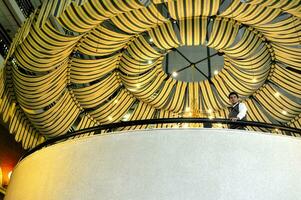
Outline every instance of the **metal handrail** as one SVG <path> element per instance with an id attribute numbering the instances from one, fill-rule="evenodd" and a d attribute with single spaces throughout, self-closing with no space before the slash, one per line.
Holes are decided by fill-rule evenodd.
<path id="1" fill-rule="evenodd" d="M 4 195 L 5 195 L 6 191 L 6 187 L 5 189 L 4 187 L 0 185 L 0 193 Z"/>
<path id="2" fill-rule="evenodd" d="M 280 130 L 285 131 L 284 134 L 292 137 L 292 133 L 296 133 L 301 134 L 301 129 L 286 126 L 275 124 L 266 123 L 249 121 L 243 121 L 241 120 L 234 122 L 228 119 L 224 119 L 214 118 L 213 119 L 207 118 L 162 118 L 160 119 L 154 119 L 140 120 L 121 122 L 114 123 L 101 125 L 93 127 L 83 129 L 71 132 L 70 133 L 53 138 L 49 139 L 42 143 L 31 149 L 22 156 L 20 160 L 21 160 L 38 150 L 42 149 L 44 147 L 55 144 L 61 141 L 87 133 L 94 132 L 94 135 L 101 134 L 101 130 L 112 130 L 118 128 L 132 126 L 143 125 L 160 124 L 183 123 L 203 123 L 214 124 L 218 123 L 223 124 L 235 124 L 241 126 L 248 126 Z"/>

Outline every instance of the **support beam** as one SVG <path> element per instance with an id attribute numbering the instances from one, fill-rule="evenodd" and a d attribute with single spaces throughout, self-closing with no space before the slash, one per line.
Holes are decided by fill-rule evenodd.
<path id="1" fill-rule="evenodd" d="M 193 63 L 181 52 L 177 49 L 175 48 L 172 49 L 174 50 L 180 54 L 185 60 L 191 64 Z"/>
<path id="2" fill-rule="evenodd" d="M 211 66 L 210 53 L 210 49 L 207 45 L 206 47 L 207 53 L 207 59 L 208 73 L 208 79 L 211 79 Z M 206 33 L 206 40 L 209 41 L 208 30 Z"/>

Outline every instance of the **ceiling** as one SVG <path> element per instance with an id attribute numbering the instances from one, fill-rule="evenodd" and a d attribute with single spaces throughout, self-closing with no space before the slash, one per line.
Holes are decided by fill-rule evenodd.
<path id="1" fill-rule="evenodd" d="M 0 23 L 4 28 L 7 34 L 12 38 L 13 38 L 18 29 L 22 24 L 22 23 L 25 19 L 23 14 L 20 12 L 17 4 L 15 1 L 11 1 L 3 0 L 4 1 L 0 1 Z"/>
<path id="2" fill-rule="evenodd" d="M 1 74 L 1 98 L 0 111 L 11 132 L 24 148 L 30 148 L 49 138 L 65 134 L 69 131 L 117 121 L 174 117 L 179 117 L 189 108 L 197 110 L 200 117 L 208 117 L 225 118 L 228 113 L 228 94 L 232 91 L 237 91 L 248 109 L 248 120 L 279 124 L 301 128 L 301 65 L 300 61 L 301 51 L 300 45 L 301 41 L 301 1 L 279 0 L 218 1 L 202 0 L 171 0 L 135 1 L 129 0 L 85 1 L 77 0 L 70 4 L 69 1 L 55 1 L 51 4 L 44 2 L 41 8 L 31 15 L 25 22 L 12 43 L 5 66 Z M 200 76 L 199 71 L 190 67 L 185 76 L 192 77 L 187 79 L 172 76 L 172 72 L 186 65 L 176 60 L 182 56 L 176 54 L 172 60 L 180 67 L 166 70 L 166 56 L 181 51 L 191 61 L 190 65 L 203 58 L 207 59 L 206 67 L 199 66 L 200 71 L 208 75 L 208 58 L 207 49 L 213 54 L 218 53 L 219 60 L 210 62 L 211 76 L 196 81 L 192 76 Z M 211 73 L 217 69 L 218 74 Z"/>

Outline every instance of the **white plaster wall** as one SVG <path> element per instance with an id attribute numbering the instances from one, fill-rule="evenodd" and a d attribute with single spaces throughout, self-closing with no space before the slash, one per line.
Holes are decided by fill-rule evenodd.
<path id="1" fill-rule="evenodd" d="M 209 200 L 265 200 L 269 199 L 278 200 L 296 200 L 301 199 L 301 140 L 296 138 L 274 135 L 262 134 L 234 130 L 212 129 L 158 129 L 154 130 L 135 131 L 127 133 L 96 136 L 71 140 L 41 150 L 23 160 L 14 170 L 7 192 L 5 200 L 109 200 L 113 199 L 120 200 L 186 200 L 196 199 Z"/>

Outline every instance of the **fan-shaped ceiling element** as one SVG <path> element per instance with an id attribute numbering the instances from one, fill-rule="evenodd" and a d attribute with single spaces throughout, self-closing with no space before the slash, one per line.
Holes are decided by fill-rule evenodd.
<path id="1" fill-rule="evenodd" d="M 5 69 L 1 74 L 1 101 L 0 108 L 4 121 L 8 123 L 10 132 L 15 134 L 16 140 L 21 142 L 25 148 L 30 148 L 41 142 L 46 138 L 64 134 L 69 130 L 75 130 L 122 120 L 130 120 L 175 117 L 184 112 L 187 107 L 196 106 L 203 116 L 222 117 L 227 116 L 228 92 L 237 91 L 247 105 L 249 121 L 271 122 L 301 128 L 301 65 L 300 61 L 301 53 L 300 43 L 301 39 L 301 1 L 279 0 L 267 1 L 263 0 L 233 1 L 191 0 L 153 0 L 152 2 L 133 0 L 91 0 L 89 1 L 47 1 L 27 19 L 16 35 L 5 63 Z M 224 67 L 218 74 L 208 80 L 197 82 L 183 82 L 174 79 L 162 70 L 163 56 L 173 49 L 184 45 L 202 45 L 213 48 L 224 55 Z"/>

